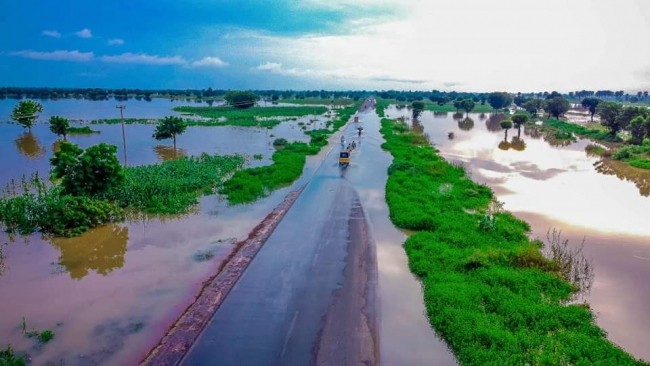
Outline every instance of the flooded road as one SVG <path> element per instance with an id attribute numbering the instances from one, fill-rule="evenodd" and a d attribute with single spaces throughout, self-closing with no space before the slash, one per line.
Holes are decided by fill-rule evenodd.
<path id="1" fill-rule="evenodd" d="M 68 365 L 115 365 L 136 364 L 159 340 L 176 318 L 192 301 L 205 279 L 215 272 L 231 251 L 233 242 L 246 236 L 289 192 L 288 186 L 251 205 L 231 206 L 215 195 L 201 198 L 200 203 L 191 213 L 182 216 L 139 218 L 91 230 L 80 237 L 50 239 L 37 234 L 15 238 L 0 232 L 0 348 L 10 344 L 18 352 L 28 352 L 34 364 L 61 363 Z M 286 121 L 271 129 L 224 127 L 188 127 L 187 132 L 178 138 L 179 149 L 176 154 L 196 155 L 202 153 L 262 155 L 262 160 L 251 160 L 252 165 L 268 164 L 273 151 L 272 142 L 276 137 L 304 141 L 309 140 L 298 125 L 310 117 L 293 121 Z M 21 127 L 11 124 L 0 124 L 0 155 L 2 159 L 0 186 L 36 171 L 46 178 L 49 171 L 49 160 L 57 140 L 45 124 L 39 123 L 28 133 Z M 147 164 L 175 157 L 167 142 L 152 140 L 153 125 L 126 125 L 129 164 Z M 88 136 L 70 136 L 69 140 L 85 147 L 101 142 L 121 145 L 121 130 L 119 125 L 91 125 L 102 133 Z M 26 319 L 27 330 L 54 329 L 55 339 L 42 347 L 21 333 L 21 317 Z M 306 170 L 313 171 L 314 165 L 310 158 Z"/>
<path id="2" fill-rule="evenodd" d="M 359 137 L 354 122 L 344 131 L 345 141 L 360 143 L 353 152 L 351 165 L 343 171 L 337 165 L 338 146 L 323 161 L 290 211 L 271 236 L 227 298 L 184 361 L 184 365 L 199 365 L 216 358 L 224 365 L 260 364 L 280 365 L 377 363 L 371 352 L 372 338 L 379 341 L 377 358 L 385 365 L 454 365 L 455 361 L 445 344 L 436 337 L 426 318 L 420 284 L 410 273 L 402 244 L 406 236 L 391 225 L 384 197 L 384 187 L 391 156 L 380 149 L 379 119 L 373 109 L 359 114 L 364 133 Z M 373 271 L 371 265 L 364 271 L 348 273 L 351 268 L 363 268 L 363 261 L 373 259 L 354 251 L 362 245 L 354 236 L 353 223 L 362 220 L 367 223 L 367 236 L 376 250 L 376 305 L 369 303 Z M 358 322 L 367 318 L 378 311 L 378 323 L 376 328 Z M 350 204 L 353 210 L 358 205 L 366 215 L 350 213 Z M 368 283 L 364 292 L 349 290 L 363 288 L 364 277 Z"/>
<path id="3" fill-rule="evenodd" d="M 554 228 L 561 230 L 564 238 L 569 239 L 571 244 L 578 245 L 585 239 L 584 253 L 594 262 L 595 280 L 588 301 L 597 316 L 597 323 L 608 332 L 608 338 L 637 357 L 650 360 L 650 351 L 647 347 L 647 341 L 650 337 L 650 319 L 647 305 L 650 301 L 650 288 L 646 285 L 650 274 L 650 201 L 648 186 L 650 182 L 650 172 L 624 166 L 617 162 L 608 161 L 600 162 L 598 157 L 588 156 L 584 150 L 590 141 L 581 140 L 568 146 L 552 146 L 540 136 L 525 130 L 510 129 L 506 138 L 499 125 L 500 117 L 472 113 L 468 116 L 424 112 L 417 123 L 409 122 L 413 127 L 427 134 L 432 142 L 446 159 L 463 163 L 475 181 L 489 185 L 504 204 L 504 208 L 530 223 L 533 237 L 545 240 L 547 231 Z M 391 118 L 410 117 L 410 110 L 390 108 L 386 112 Z"/>

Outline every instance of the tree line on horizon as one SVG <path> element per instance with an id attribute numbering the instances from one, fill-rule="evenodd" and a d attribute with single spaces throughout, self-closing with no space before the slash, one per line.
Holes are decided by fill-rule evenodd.
<path id="1" fill-rule="evenodd" d="M 155 89 L 71 88 L 27 87 L 0 87 L 0 99 L 35 99 L 50 100 L 64 99 L 109 100 L 124 101 L 132 99 L 150 101 L 155 97 L 174 99 L 183 99 L 189 101 L 209 101 L 223 98 L 231 89 L 214 89 L 210 87 L 206 89 Z M 445 104 L 460 99 L 472 99 L 476 103 L 485 104 L 490 93 L 484 92 L 465 92 L 432 90 L 428 91 L 378 90 L 342 90 L 338 91 L 318 90 L 249 90 L 253 93 L 266 100 L 318 98 L 325 99 L 348 98 L 356 100 L 373 95 L 385 99 L 393 99 L 403 102 L 419 101 L 428 99 L 439 104 Z M 599 99 L 632 103 L 645 102 L 650 102 L 649 91 L 639 91 L 635 93 L 627 93 L 621 90 L 617 91 L 609 90 L 581 90 L 567 93 L 550 92 L 518 93 L 510 93 L 515 97 L 547 99 L 551 95 L 558 94 L 574 102 L 579 102 L 586 97 L 594 97 Z"/>

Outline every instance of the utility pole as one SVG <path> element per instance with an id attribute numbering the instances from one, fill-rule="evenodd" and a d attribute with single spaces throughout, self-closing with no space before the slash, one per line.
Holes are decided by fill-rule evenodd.
<path id="1" fill-rule="evenodd" d="M 119 105 L 115 107 L 119 109 L 120 109 L 121 124 L 122 132 L 123 143 L 124 157 L 124 165 L 127 166 L 127 151 L 125 133 L 125 126 L 124 122 L 123 111 L 126 107 L 125 105 Z"/>

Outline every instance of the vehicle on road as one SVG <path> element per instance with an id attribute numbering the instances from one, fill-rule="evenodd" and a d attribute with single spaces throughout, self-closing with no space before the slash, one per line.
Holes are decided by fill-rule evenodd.
<path id="1" fill-rule="evenodd" d="M 351 150 L 346 148 L 346 149 L 340 152 L 339 157 L 339 166 L 343 168 L 347 167 L 350 163 L 350 160 Z"/>

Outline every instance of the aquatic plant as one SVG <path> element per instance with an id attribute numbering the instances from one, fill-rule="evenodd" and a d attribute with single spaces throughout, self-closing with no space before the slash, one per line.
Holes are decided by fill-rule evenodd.
<path id="1" fill-rule="evenodd" d="M 99 131 L 93 130 L 88 126 L 85 126 L 81 127 L 69 127 L 67 130 L 67 134 L 74 135 L 83 135 L 94 134 L 98 134 L 101 132 Z"/>
<path id="2" fill-rule="evenodd" d="M 273 117 L 298 117 L 313 114 L 319 115 L 325 113 L 328 108 L 321 106 L 302 106 L 280 107 L 254 107 L 246 109 L 239 109 L 232 107 L 204 107 L 180 106 L 173 108 L 174 111 L 184 113 L 190 113 L 198 116 L 215 119 L 222 118 L 226 118 L 227 124 L 235 124 L 237 120 L 252 121 L 259 119 Z"/>
<path id="3" fill-rule="evenodd" d="M 0 366 L 26 366 L 26 359 L 21 356 L 16 356 L 10 344 L 4 349 L 0 351 Z"/>
<path id="4" fill-rule="evenodd" d="M 548 364 L 552 365 L 587 364 L 637 365 L 641 363 L 607 340 L 605 332 L 594 324 L 594 315 L 586 305 L 569 302 L 576 293 L 581 276 L 573 276 L 573 269 L 586 269 L 579 256 L 559 239 L 551 246 L 559 255 L 543 256 L 541 243 L 528 239 L 529 225 L 505 211 L 489 212 L 493 194 L 488 187 L 471 181 L 463 169 L 445 161 L 423 136 L 408 130 L 407 125 L 383 118 L 381 131 L 386 141 L 383 145 L 394 157 L 386 187 L 386 199 L 391 220 L 400 228 L 416 231 L 404 243 L 411 271 L 422 280 L 426 308 L 430 323 L 445 340 L 462 365 Z"/>
<path id="5" fill-rule="evenodd" d="M 241 155 L 213 156 L 206 154 L 193 157 L 185 157 L 152 165 L 129 167 L 125 168 L 125 179 L 123 184 L 110 192 L 104 197 L 122 207 L 133 209 L 148 213 L 159 214 L 177 214 L 187 212 L 194 204 L 198 203 L 198 197 L 204 194 L 213 194 L 220 185 L 223 179 L 241 167 L 246 159 Z"/>

